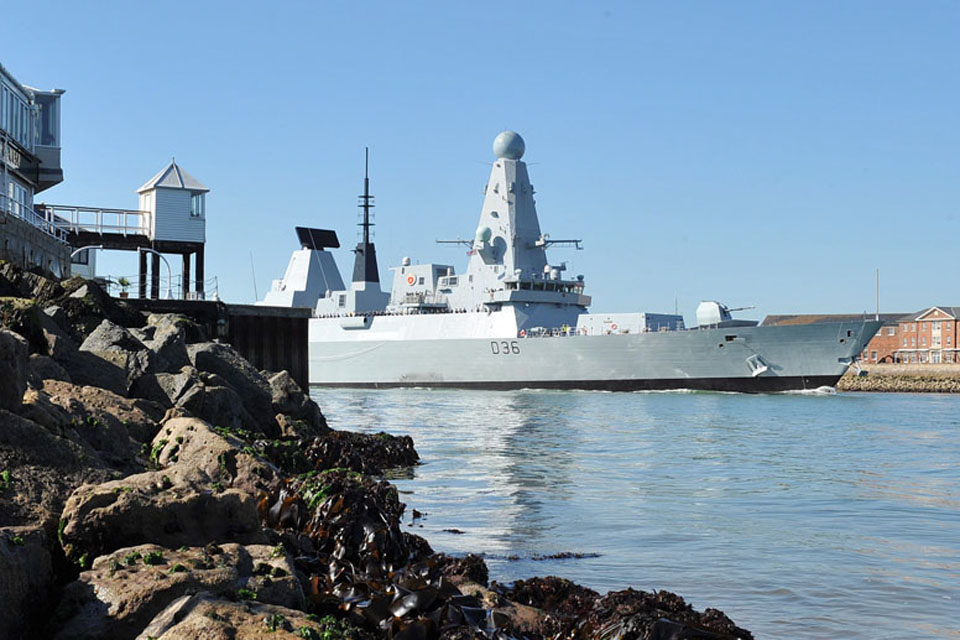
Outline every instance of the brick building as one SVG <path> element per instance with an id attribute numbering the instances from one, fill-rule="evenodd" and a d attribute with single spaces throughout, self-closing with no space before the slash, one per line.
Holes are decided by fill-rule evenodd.
<path id="1" fill-rule="evenodd" d="M 895 337 L 895 347 L 889 354 L 892 358 L 886 361 L 909 363 L 953 363 L 960 362 L 960 347 L 958 347 L 960 307 L 934 306 L 917 313 L 906 316 L 900 320 Z M 877 350 L 888 347 L 888 342 L 878 342 Z M 867 347 L 872 353 L 876 336 Z"/>

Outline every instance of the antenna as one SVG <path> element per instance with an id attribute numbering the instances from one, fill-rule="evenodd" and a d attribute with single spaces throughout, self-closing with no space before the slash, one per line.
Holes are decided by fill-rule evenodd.
<path id="1" fill-rule="evenodd" d="M 875 284 L 876 288 L 876 311 L 875 320 L 879 320 L 879 310 L 880 306 L 879 297 L 879 268 L 876 268 Z"/>
<path id="2" fill-rule="evenodd" d="M 370 240 L 370 227 L 372 224 L 370 221 L 370 209 L 375 206 L 372 202 L 374 196 L 370 195 L 369 188 L 369 148 L 365 146 L 365 166 L 364 193 L 360 197 L 360 202 L 359 206 L 363 211 L 363 218 L 360 224 L 363 228 L 363 237 L 362 241 L 365 246 L 369 244 Z"/>

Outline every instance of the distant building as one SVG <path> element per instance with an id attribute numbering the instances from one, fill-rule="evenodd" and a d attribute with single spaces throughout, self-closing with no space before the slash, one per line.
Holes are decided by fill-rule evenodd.
<path id="1" fill-rule="evenodd" d="M 958 347 L 960 307 L 950 306 L 934 306 L 917 313 L 905 316 L 899 321 L 892 351 L 888 361 L 906 363 L 960 363 L 960 347 Z M 872 353 L 872 346 L 878 338 L 874 337 L 867 349 Z M 889 345 L 885 342 L 883 346 L 889 350 Z"/>
<path id="2" fill-rule="evenodd" d="M 69 275 L 69 246 L 66 242 L 66 234 L 48 216 L 35 210 L 34 196 L 63 181 L 63 174 L 60 164 L 60 100 L 63 90 L 43 91 L 21 84 L 0 64 L 0 257 L 28 267 L 40 266 L 58 275 Z"/>

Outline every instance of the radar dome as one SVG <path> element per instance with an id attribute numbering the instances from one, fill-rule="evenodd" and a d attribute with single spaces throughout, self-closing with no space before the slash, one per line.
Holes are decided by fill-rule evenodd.
<path id="1" fill-rule="evenodd" d="M 511 131 L 504 131 L 497 136 L 493 144 L 493 151 L 498 158 L 518 160 L 523 156 L 525 149 L 525 144 L 521 136 L 515 132 Z"/>
<path id="2" fill-rule="evenodd" d="M 476 235 L 476 240 L 483 243 L 489 242 L 492 236 L 492 230 L 488 227 L 484 226 L 480 226 L 477 230 Z"/>

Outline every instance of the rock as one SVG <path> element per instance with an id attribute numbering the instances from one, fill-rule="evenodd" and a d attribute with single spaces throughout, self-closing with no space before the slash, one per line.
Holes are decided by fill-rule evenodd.
<path id="1" fill-rule="evenodd" d="M 125 327 L 138 327 L 143 325 L 144 320 L 142 315 L 128 306 L 111 298 L 94 282 L 76 278 L 72 278 L 62 283 L 65 294 L 52 302 L 62 309 L 63 320 L 58 323 L 77 343 L 81 343 L 106 319 L 117 325 Z"/>
<path id="2" fill-rule="evenodd" d="M 61 538 L 67 557 L 78 563 L 84 557 L 93 558 L 129 545 L 151 542 L 170 548 L 234 541 L 248 543 L 267 542 L 267 538 L 261 533 L 254 498 L 234 488 L 215 493 L 211 490 L 199 491 L 186 487 L 169 487 L 170 479 L 165 480 L 161 472 L 148 472 L 97 485 L 84 485 L 75 490 L 65 506 L 62 518 L 65 524 Z"/>
<path id="3" fill-rule="evenodd" d="M 322 640 L 370 640 L 375 636 L 344 622 L 328 616 L 318 621 L 304 612 L 284 607 L 251 601 L 233 602 L 220 599 L 209 593 L 199 593 L 176 600 L 165 611 L 161 612 L 139 636 L 136 640 L 198 640 L 260 640 L 267 638 L 274 640 Z"/>
<path id="4" fill-rule="evenodd" d="M 46 353 L 57 360 L 63 359 L 76 352 L 78 348 L 77 344 L 61 326 L 56 320 L 54 316 L 48 315 L 47 310 L 54 309 L 62 313 L 62 309 L 58 307 L 50 307 L 39 315 L 41 329 L 47 348 Z"/>
<path id="5" fill-rule="evenodd" d="M 27 378 L 29 383 L 36 387 L 41 387 L 44 380 L 50 379 L 71 382 L 69 374 L 57 361 L 50 357 L 37 354 L 30 354 L 27 365 Z"/>
<path id="6" fill-rule="evenodd" d="M 16 411 L 20 408 L 27 381 L 27 367 L 28 349 L 27 342 L 18 334 L 0 327 L 0 409 Z"/>
<path id="7" fill-rule="evenodd" d="M 551 577 L 517 581 L 510 585 L 493 585 L 493 591 L 520 604 L 537 608 L 548 614 L 541 623 L 539 630 L 543 636 L 574 637 L 577 629 L 592 629 L 594 637 L 655 638 L 702 638 L 706 640 L 752 640 L 752 633 L 738 627 L 718 610 L 708 609 L 701 613 L 696 611 L 679 596 L 667 591 L 647 592 L 628 589 L 609 593 L 601 597 L 597 593 L 566 580 Z"/>
<path id="8" fill-rule="evenodd" d="M 169 373 L 163 372 L 143 375 L 135 381 L 130 390 L 131 395 L 151 400 L 168 408 L 176 405 L 187 390 L 194 386 L 202 384 L 199 372 L 192 367 L 188 366 L 175 373 Z"/>
<path id="9" fill-rule="evenodd" d="M 260 529 L 255 497 L 275 490 L 279 480 L 273 466 L 242 450 L 243 442 L 217 433 L 207 424 L 195 418 L 176 418 L 165 423 L 153 441 L 150 459 L 161 468 L 98 485 L 86 485 L 73 492 L 63 511 L 64 527 L 61 539 L 69 556 L 75 559 L 85 554 L 92 558 L 125 546 L 150 542 L 171 548 L 183 545 L 200 546 L 209 542 L 263 542 L 269 537 Z"/>
<path id="10" fill-rule="evenodd" d="M 163 367 L 158 356 L 141 342 L 127 329 L 105 319 L 84 341 L 79 347 L 80 351 L 91 353 L 104 360 L 108 361 L 125 372 L 125 391 L 129 389 L 140 376 L 159 370 Z"/>
<path id="11" fill-rule="evenodd" d="M 49 404 L 61 411 L 52 413 L 60 421 L 51 424 L 40 419 L 35 420 L 59 435 L 67 435 L 70 430 L 95 450 L 116 458 L 117 468 L 127 468 L 133 463 L 141 444 L 151 441 L 159 429 L 159 421 L 162 417 L 163 408 L 145 400 L 125 398 L 108 390 L 90 386 L 82 386 L 50 379 L 45 381 L 39 392 L 25 395 L 25 407 L 30 406 L 51 413 Z"/>
<path id="12" fill-rule="evenodd" d="M 202 337 L 202 332 L 198 325 L 184 316 L 173 314 L 150 314 L 144 332 L 149 338 L 146 344 L 156 353 L 165 364 L 164 370 L 174 372 L 189 364 L 190 360 L 186 346 L 187 342 L 198 342 Z"/>
<path id="13" fill-rule="evenodd" d="M 68 373 L 72 381 L 79 385 L 103 388 L 125 397 L 128 393 L 128 354 L 124 352 L 104 352 L 100 354 L 78 350 L 67 354 L 57 360 Z"/>
<path id="14" fill-rule="evenodd" d="M 272 437 L 279 434 L 272 405 L 272 394 L 269 382 L 230 345 L 212 342 L 188 345 L 188 353 L 192 364 L 201 371 L 212 373 L 222 377 L 243 400 L 244 407 L 256 422 L 256 431 Z"/>
<path id="15" fill-rule="evenodd" d="M 838 391 L 889 392 L 942 393 L 955 393 L 960 392 L 960 376 L 953 372 L 935 371 L 928 373 L 922 373 L 922 366 L 928 366 L 934 367 L 937 365 L 889 365 L 888 369 L 883 372 L 870 371 L 869 375 L 858 376 L 849 372 L 841 378 L 836 387 Z M 921 372 L 917 373 L 917 366 Z M 899 371 L 900 366 L 903 370 Z"/>
<path id="16" fill-rule="evenodd" d="M 27 341 L 29 352 L 47 354 L 47 345 L 44 335 L 41 322 L 43 315 L 33 299 L 21 298 L 2 298 L 0 302 L 0 327 L 8 329 L 18 334 Z"/>
<path id="17" fill-rule="evenodd" d="M 145 349 L 145 345 L 135 338 L 129 330 L 105 318 L 85 339 L 79 348 L 84 351 L 100 352 L 105 351 L 140 351 Z"/>
<path id="18" fill-rule="evenodd" d="M 0 514 L 0 526 L 44 524 L 50 538 L 56 537 L 57 523 L 67 498 L 73 489 L 86 482 L 102 482 L 114 477 L 115 473 L 96 457 L 88 453 L 78 444 L 52 434 L 43 427 L 25 418 L 0 410 Z"/>
<path id="19" fill-rule="evenodd" d="M 210 386 L 198 385 L 192 387 L 178 399 L 176 406 L 212 424 L 234 430 L 243 429 L 259 433 L 261 424 L 246 411 L 243 400 L 233 389 L 223 386 Z"/>
<path id="20" fill-rule="evenodd" d="M 22 269 L 10 262 L 0 262 L 0 295 L 35 299 L 44 303 L 49 300 L 55 299 L 63 294 L 63 290 L 59 282 L 55 280 L 31 271 Z"/>
<path id="21" fill-rule="evenodd" d="M 59 327 L 63 328 L 69 320 L 66 313 L 62 307 L 58 305 L 51 305 L 44 308 L 43 313 L 56 323 Z"/>
<path id="22" fill-rule="evenodd" d="M 161 430 L 153 439 L 154 462 L 177 483 L 182 483 L 198 489 L 208 489 L 218 482 L 224 488 L 238 489 L 251 496 L 258 498 L 276 490 L 281 481 L 276 469 L 269 463 L 256 454 L 241 440 L 221 428 L 216 429 L 202 420 L 195 418 L 175 418 L 164 423 Z"/>
<path id="23" fill-rule="evenodd" d="M 154 338 L 145 344 L 158 356 L 163 371 L 175 372 L 190 363 L 187 353 L 184 332 L 174 327 L 166 331 L 156 331 Z"/>
<path id="24" fill-rule="evenodd" d="M 143 375 L 135 382 L 130 391 L 132 395 L 157 402 L 168 408 L 177 408 L 179 415 L 188 415 L 197 417 L 213 425 L 224 427 L 233 430 L 244 429 L 256 433 L 260 433 L 259 423 L 251 417 L 244 407 L 243 399 L 218 376 L 200 371 L 191 366 L 185 366 L 177 373 L 160 373 Z"/>
<path id="25" fill-rule="evenodd" d="M 305 454 L 315 469 L 345 468 L 357 472 L 372 475 L 382 475 L 385 470 L 416 465 L 420 460 L 410 436 L 396 436 L 382 432 L 375 434 L 366 434 L 344 431 L 334 431 L 327 435 L 314 439 L 307 448 Z"/>
<path id="26" fill-rule="evenodd" d="M 174 551 L 151 544 L 122 549 L 94 560 L 91 570 L 82 572 L 77 581 L 67 586 L 60 611 L 73 614 L 56 636 L 64 640 L 106 638 L 122 640 L 135 637 L 173 602 L 201 591 L 227 598 L 255 597 L 258 603 L 273 604 L 291 608 L 304 608 L 305 599 L 291 559 L 280 546 L 223 544 L 181 549 Z"/>
<path id="27" fill-rule="evenodd" d="M 70 412 L 51 402 L 49 395 L 42 391 L 42 382 L 40 389 L 30 388 L 25 392 L 22 406 L 19 412 L 21 416 L 43 427 L 53 435 L 68 438 L 88 449 L 91 455 L 96 455 L 94 450 L 90 447 L 73 431 L 71 422 L 73 418 Z"/>
<path id="28" fill-rule="evenodd" d="M 209 337 L 206 332 L 205 328 L 187 316 L 176 314 L 161 314 L 151 313 L 147 319 L 147 325 L 145 329 L 154 329 L 158 334 L 173 329 L 183 334 L 187 344 L 191 344 L 209 341 Z"/>
<path id="29" fill-rule="evenodd" d="M 271 399 L 274 412 L 285 415 L 295 421 L 305 421 L 310 428 L 305 435 L 316 436 L 331 432 L 318 405 L 306 394 L 300 388 L 286 370 L 269 375 L 267 379 L 271 392 Z M 282 429 L 285 424 L 280 424 Z M 297 434 L 301 437 L 306 436 Z"/>
<path id="30" fill-rule="evenodd" d="M 0 638 L 25 638 L 38 637 L 37 632 L 43 621 L 43 616 L 49 613 L 49 593 L 53 579 L 52 558 L 48 550 L 47 535 L 41 527 L 0 527 Z"/>

